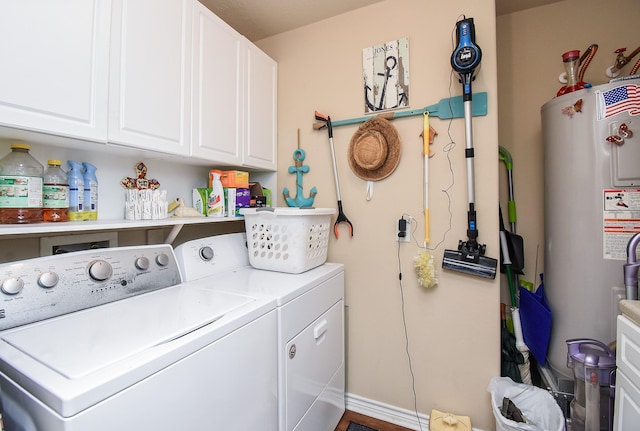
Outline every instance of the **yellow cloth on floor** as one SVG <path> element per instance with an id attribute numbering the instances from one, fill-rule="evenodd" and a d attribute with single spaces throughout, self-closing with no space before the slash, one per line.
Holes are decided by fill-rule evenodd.
<path id="1" fill-rule="evenodd" d="M 430 416 L 429 423 L 429 431 L 472 431 L 470 417 L 466 416 L 460 416 L 449 413 L 446 413 L 433 409 Z"/>

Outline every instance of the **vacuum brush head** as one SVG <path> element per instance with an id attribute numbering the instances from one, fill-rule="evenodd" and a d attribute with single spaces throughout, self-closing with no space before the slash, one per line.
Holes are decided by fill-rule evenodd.
<path id="1" fill-rule="evenodd" d="M 443 258 L 443 269 L 461 272 L 470 275 L 491 279 L 495 279 L 497 268 L 497 260 L 489 257 L 482 256 L 478 250 L 465 250 L 464 246 L 459 250 L 445 250 Z"/>

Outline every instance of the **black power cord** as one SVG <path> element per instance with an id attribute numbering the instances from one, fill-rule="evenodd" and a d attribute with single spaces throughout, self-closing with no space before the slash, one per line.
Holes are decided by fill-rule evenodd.
<path id="1" fill-rule="evenodd" d="M 398 242 L 397 254 L 399 277 L 399 282 L 401 302 L 401 312 L 405 338 L 405 349 L 408 361 L 408 365 L 411 377 L 414 403 L 414 410 L 420 430 L 421 431 L 423 430 L 417 406 L 417 397 L 415 380 L 410 353 L 408 332 L 406 320 L 405 303 L 402 279 L 402 271 L 400 255 L 400 243 Z"/>

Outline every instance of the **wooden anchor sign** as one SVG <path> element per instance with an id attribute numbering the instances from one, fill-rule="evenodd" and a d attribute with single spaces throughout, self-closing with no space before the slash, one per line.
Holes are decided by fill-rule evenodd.
<path id="1" fill-rule="evenodd" d="M 283 190 L 283 194 L 286 202 L 289 207 L 309 207 L 313 206 L 314 199 L 317 193 L 316 187 L 313 187 L 310 192 L 310 196 L 306 198 L 303 195 L 302 177 L 304 173 L 308 173 L 310 168 L 308 165 L 303 165 L 303 162 L 306 156 L 304 150 L 300 149 L 298 144 L 298 148 L 293 152 L 294 166 L 289 166 L 288 171 L 291 174 L 296 174 L 296 197 L 290 197 L 289 189 L 285 187 Z M 299 129 L 298 131 L 298 142 L 299 140 Z"/>

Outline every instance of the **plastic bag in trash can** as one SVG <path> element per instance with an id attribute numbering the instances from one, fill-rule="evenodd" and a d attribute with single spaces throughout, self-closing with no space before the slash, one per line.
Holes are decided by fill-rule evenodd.
<path id="1" fill-rule="evenodd" d="M 496 421 L 496 430 L 501 431 L 565 431 L 565 419 L 561 410 L 554 398 L 546 390 L 526 384 L 516 383 L 508 377 L 494 377 L 487 388 L 491 395 L 492 410 Z M 520 423 L 504 417 L 501 412 L 504 397 L 509 398 L 522 413 L 528 423 Z"/>

